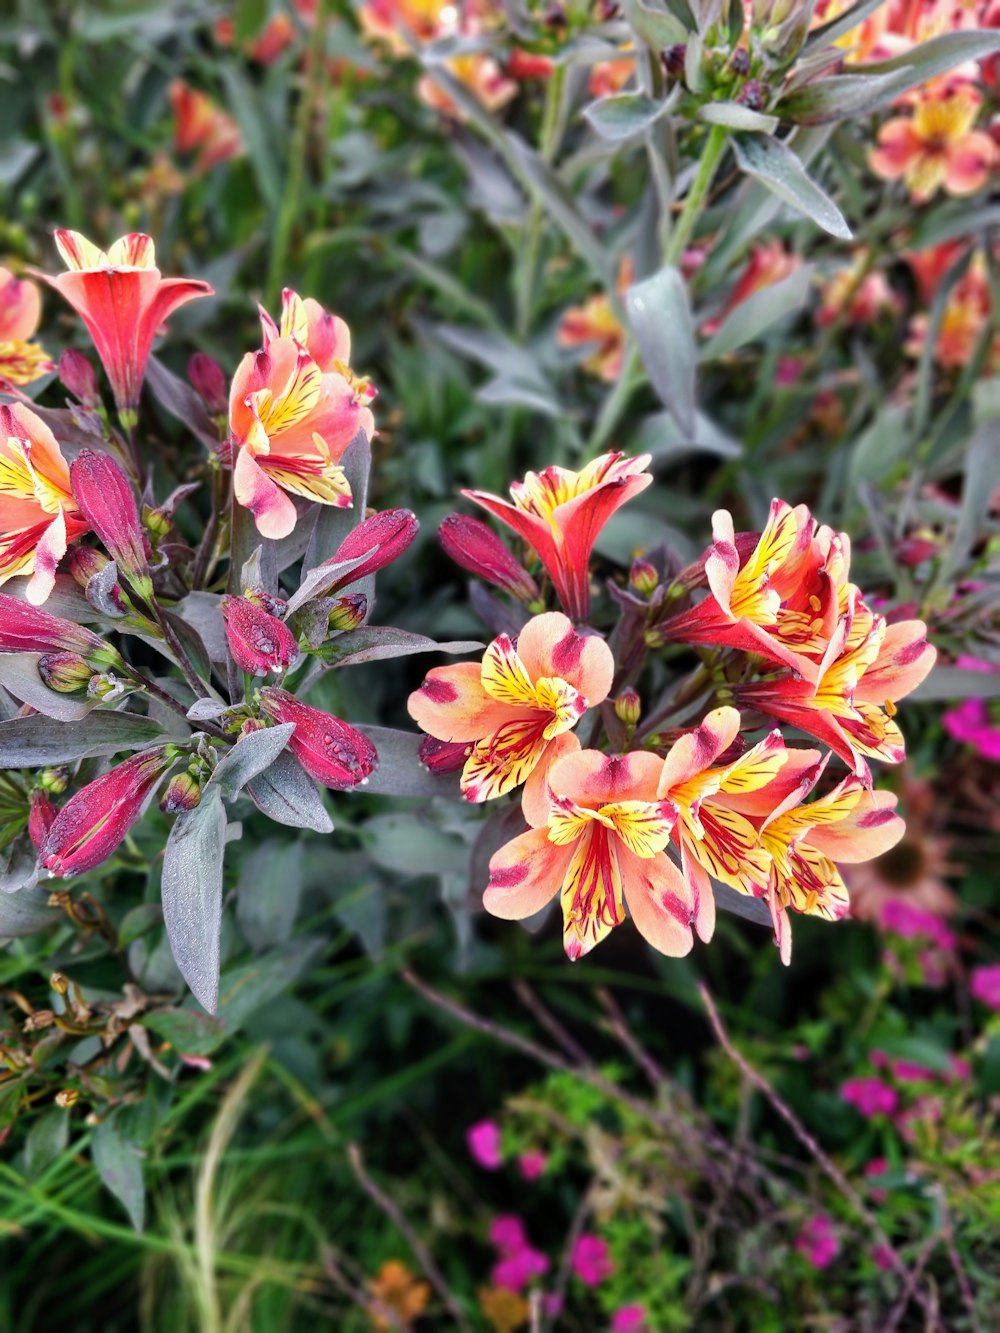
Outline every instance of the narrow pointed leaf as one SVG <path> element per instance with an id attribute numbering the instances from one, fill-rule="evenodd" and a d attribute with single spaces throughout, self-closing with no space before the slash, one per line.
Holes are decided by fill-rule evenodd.
<path id="1" fill-rule="evenodd" d="M 759 181 L 794 209 L 809 218 L 830 234 L 840 239 L 851 240 L 852 233 L 840 210 L 824 191 L 807 175 L 800 159 L 787 145 L 778 139 L 737 137 L 733 141 L 734 152 L 741 170 Z"/>
<path id="2" fill-rule="evenodd" d="M 178 817 L 170 833 L 164 854 L 162 877 L 162 898 L 164 921 L 173 956 L 181 973 L 195 997 L 207 1012 L 214 1014 L 218 1005 L 221 917 L 226 816 L 219 787 L 207 787 L 198 806 L 193 810 Z"/>

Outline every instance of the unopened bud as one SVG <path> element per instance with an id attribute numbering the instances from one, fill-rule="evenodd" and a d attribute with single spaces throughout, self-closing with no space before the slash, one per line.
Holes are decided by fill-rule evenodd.
<path id="1" fill-rule="evenodd" d="M 67 565 L 69 572 L 78 584 L 85 589 L 91 579 L 101 572 L 110 563 L 107 556 L 92 547 L 78 545 L 73 547 L 68 556 Z"/>
<path id="2" fill-rule="evenodd" d="M 664 647 L 668 641 L 667 637 L 663 633 L 657 626 L 651 626 L 644 631 L 644 641 L 647 647 L 654 650 Z"/>
<path id="3" fill-rule="evenodd" d="M 419 759 L 432 773 L 445 774 L 459 771 L 464 765 L 470 749 L 469 742 L 454 742 L 442 741 L 428 735 L 422 743 L 419 750 Z"/>
<path id="4" fill-rule="evenodd" d="M 286 670 L 299 656 L 299 645 L 288 626 L 254 602 L 242 597 L 226 596 L 222 598 L 221 607 L 229 649 L 238 667 L 251 674 L 259 675 Z"/>
<path id="5" fill-rule="evenodd" d="M 142 523 L 155 545 L 168 535 L 173 525 L 170 517 L 161 509 L 144 506 L 142 512 Z"/>
<path id="6" fill-rule="evenodd" d="M 751 68 L 751 63 L 748 51 L 744 48 L 740 47 L 733 54 L 729 63 L 731 71 L 736 75 L 742 77 L 748 74 Z"/>
<path id="7" fill-rule="evenodd" d="M 617 696 L 614 702 L 614 710 L 617 717 L 626 727 L 633 729 L 637 726 L 641 716 L 641 700 L 637 691 L 631 687 L 625 687 Z"/>
<path id="8" fill-rule="evenodd" d="M 767 88 L 758 80 L 748 80 L 736 97 L 736 102 L 753 111 L 761 111 L 767 106 Z"/>
<path id="9" fill-rule="evenodd" d="M 661 62 L 665 72 L 675 78 L 682 77 L 685 71 L 686 53 L 686 44 L 674 44 L 661 53 Z"/>
<path id="10" fill-rule="evenodd" d="M 193 810 L 200 803 L 201 789 L 197 780 L 189 771 L 171 777 L 160 803 L 160 810 L 167 814 L 178 814 Z"/>
<path id="11" fill-rule="evenodd" d="M 330 632 L 337 632 L 354 630 L 364 624 L 368 608 L 368 598 L 363 594 L 351 594 L 336 599 L 330 610 L 328 620 L 328 628 Z"/>
<path id="12" fill-rule="evenodd" d="M 60 1091 L 55 1097 L 55 1104 L 61 1108 L 68 1109 L 76 1105 L 81 1095 L 77 1089 L 68 1088 Z"/>
<path id="13" fill-rule="evenodd" d="M 459 514 L 450 514 L 442 521 L 439 531 L 440 542 L 448 556 L 460 567 L 502 589 L 524 603 L 536 602 L 540 596 L 537 585 L 530 575 L 486 524 L 477 519 Z"/>
<path id="14" fill-rule="evenodd" d="M 243 589 L 243 595 L 245 599 L 260 607 L 270 615 L 281 618 L 287 610 L 287 603 L 286 599 L 271 594 L 260 588 L 248 588 Z"/>
<path id="15" fill-rule="evenodd" d="M 45 792 L 56 795 L 61 794 L 65 791 L 69 783 L 70 773 L 69 768 L 65 766 L 48 767 L 40 772 L 37 779 L 37 786 Z"/>
<path id="16" fill-rule="evenodd" d="M 83 353 L 75 349 L 67 349 L 61 354 L 58 365 L 58 376 L 65 389 L 86 408 L 94 409 L 100 406 L 100 394 L 96 374 L 90 361 Z"/>
<path id="17" fill-rule="evenodd" d="M 188 377 L 192 385 L 204 402 L 210 413 L 215 416 L 224 416 L 228 411 L 228 387 L 225 374 L 217 361 L 204 353 L 198 352 L 191 357 L 188 366 Z"/>
<path id="18" fill-rule="evenodd" d="M 50 977 L 49 982 L 51 989 L 61 996 L 65 996 L 69 988 L 69 982 L 67 978 L 64 974 L 55 971 Z"/>
<path id="19" fill-rule="evenodd" d="M 652 596 L 660 582 L 660 576 L 654 565 L 650 562 L 640 558 L 633 561 L 630 572 L 629 581 L 634 590 L 642 596 L 647 597 Z"/>
<path id="20" fill-rule="evenodd" d="M 59 693 L 69 694 L 87 692 L 93 673 L 92 667 L 80 654 L 70 652 L 44 654 L 39 658 L 37 666 L 38 672 L 42 680 L 48 688 Z"/>
<path id="21" fill-rule="evenodd" d="M 125 577 L 142 597 L 148 600 L 152 597 L 152 584 L 149 573 L 146 541 L 140 520 L 134 488 L 121 466 L 108 454 L 86 449 L 78 454 L 70 469 L 72 491 L 83 514 L 118 566 L 119 573 Z"/>
<path id="22" fill-rule="evenodd" d="M 36 849 L 40 847 L 47 833 L 58 813 L 58 808 L 46 791 L 37 788 L 31 792 L 28 822 L 28 832 L 32 842 Z"/>

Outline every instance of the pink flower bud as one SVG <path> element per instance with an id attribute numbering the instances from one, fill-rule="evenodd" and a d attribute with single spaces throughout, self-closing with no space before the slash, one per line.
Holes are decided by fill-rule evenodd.
<path id="1" fill-rule="evenodd" d="M 58 814 L 58 808 L 45 790 L 37 788 L 30 793 L 30 807 L 27 826 L 29 835 L 36 849 L 40 848 L 47 834 Z"/>
<path id="2" fill-rule="evenodd" d="M 441 774 L 457 772 L 462 769 L 468 756 L 470 746 L 470 742 L 452 742 L 439 740 L 431 736 L 426 736 L 419 749 L 419 759 L 431 772 Z"/>
<path id="3" fill-rule="evenodd" d="M 308 773 L 319 782 L 335 790 L 347 790 L 364 782 L 377 766 L 378 758 L 374 745 L 367 737 L 336 717 L 303 703 L 286 691 L 274 688 L 260 690 L 260 709 L 270 720 L 279 724 L 294 722 L 295 728 L 287 746 Z"/>
<path id="4" fill-rule="evenodd" d="M 183 772 L 172 777 L 160 802 L 160 808 L 164 813 L 171 814 L 188 812 L 197 807 L 200 802 L 201 788 L 196 778 L 189 772 Z"/>
<path id="5" fill-rule="evenodd" d="M 349 533 L 333 556 L 323 563 L 323 567 L 360 557 L 371 551 L 370 556 L 327 591 L 353 583 L 395 561 L 412 543 L 419 529 L 418 519 L 410 510 L 395 509 L 372 514 Z"/>
<path id="6" fill-rule="evenodd" d="M 350 594 L 334 600 L 329 612 L 327 626 L 331 632 L 337 632 L 354 630 L 364 623 L 368 608 L 368 598 L 363 594 Z"/>
<path id="7" fill-rule="evenodd" d="M 86 691 L 94 673 L 92 668 L 82 656 L 73 652 L 61 652 L 41 655 L 38 662 L 38 671 L 41 678 L 48 688 L 59 693 L 82 693 Z"/>
<path id="8" fill-rule="evenodd" d="M 53 876 L 68 877 L 92 869 L 110 856 L 118 847 L 141 814 L 145 800 L 173 760 L 175 751 L 170 747 L 161 746 L 147 750 L 130 758 L 88 784 L 73 796 L 51 824 L 39 850 L 42 864 Z"/>
<path id="9" fill-rule="evenodd" d="M 86 408 L 91 410 L 99 408 L 101 404 L 100 393 L 96 374 L 90 360 L 80 351 L 71 348 L 63 351 L 58 362 L 58 376 L 65 389 Z"/>
<path id="10" fill-rule="evenodd" d="M 247 598 L 235 596 L 225 596 L 221 606 L 229 648 L 235 662 L 243 670 L 255 675 L 284 670 L 300 655 L 296 638 L 284 623 Z"/>
<path id="11" fill-rule="evenodd" d="M 226 377 L 219 363 L 213 358 L 204 353 L 198 352 L 191 357 L 188 366 L 188 377 L 195 390 L 203 400 L 210 413 L 216 416 L 225 416 L 228 412 L 228 385 Z"/>
<path id="12" fill-rule="evenodd" d="M 629 581 L 634 590 L 642 596 L 647 597 L 652 596 L 660 582 L 660 577 L 655 567 L 652 563 L 642 559 L 636 559 L 633 563 L 630 570 Z"/>
<path id="13" fill-rule="evenodd" d="M 475 518 L 455 513 L 447 516 L 442 522 L 439 531 L 439 539 L 447 555 L 463 569 L 482 578 L 526 603 L 537 601 L 540 595 L 537 585 L 530 575 L 486 524 Z"/>
<path id="14" fill-rule="evenodd" d="M 84 627 L 51 614 L 22 600 L 0 593 L 0 652 L 77 652 L 91 663 L 121 667 L 122 661 L 116 650 L 104 642 L 100 637 Z"/>
<path id="15" fill-rule="evenodd" d="M 133 487 L 120 465 L 108 455 L 91 450 L 83 450 L 71 464 L 71 486 L 75 497 L 88 522 L 116 562 L 120 573 L 127 578 L 139 594 L 148 600 L 152 595 L 152 585 L 149 575 L 145 540 Z"/>

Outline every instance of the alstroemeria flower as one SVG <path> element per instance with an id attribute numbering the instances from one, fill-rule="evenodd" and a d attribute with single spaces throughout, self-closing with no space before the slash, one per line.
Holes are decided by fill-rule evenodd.
<path id="1" fill-rule="evenodd" d="M 245 596 L 223 596 L 220 607 L 229 649 L 236 664 L 240 669 L 254 675 L 262 675 L 286 670 L 300 655 L 299 645 L 295 637 L 286 625 L 262 606 Z"/>
<path id="2" fill-rule="evenodd" d="M 799 727 L 823 742 L 850 765 L 857 776 L 868 782 L 870 773 L 863 755 L 898 764 L 906 757 L 903 735 L 893 718 L 896 702 L 917 687 L 929 673 L 936 659 L 936 649 L 926 640 L 927 626 L 919 619 L 889 624 L 852 595 L 852 608 L 845 614 L 819 666 L 816 679 L 782 677 L 735 687 L 736 700 Z"/>
<path id="3" fill-rule="evenodd" d="M 358 426 L 370 440 L 374 434 L 374 420 L 369 405 L 377 395 L 376 389 L 367 378 L 357 376 L 350 366 L 351 352 L 351 334 L 347 323 L 340 317 L 328 311 L 313 298 L 302 298 L 293 289 L 283 289 L 280 323 L 276 323 L 263 308 L 259 307 L 265 350 L 276 337 L 291 337 L 310 355 L 323 374 L 336 373 L 348 381 L 361 405 Z"/>
<path id="4" fill-rule="evenodd" d="M 803 261 L 799 256 L 789 253 L 780 239 L 754 246 L 748 258 L 745 267 L 722 308 L 717 315 L 702 326 L 702 333 L 710 337 L 719 330 L 731 312 L 758 292 L 791 276 L 801 265 Z"/>
<path id="5" fill-rule="evenodd" d="M 511 484 L 512 503 L 482 491 L 461 492 L 501 520 L 533 548 L 545 568 L 567 613 L 576 620 L 586 620 L 590 606 L 589 562 L 594 543 L 604 525 L 620 507 L 651 484 L 653 478 L 644 471 L 650 460 L 649 454 L 630 459 L 614 452 L 600 456 L 577 473 L 554 465 L 539 473 L 529 472 L 523 482 Z"/>
<path id="6" fill-rule="evenodd" d="M 657 799 L 669 801 L 678 811 L 673 837 L 681 852 L 681 864 L 694 910 L 698 933 L 705 940 L 712 938 L 716 910 L 709 876 L 744 893 L 762 896 L 770 873 L 769 857 L 759 844 L 756 828 L 727 805 L 726 796 L 758 790 L 771 782 L 784 765 L 788 754 L 778 730 L 730 763 L 712 767 L 737 740 L 742 722 L 738 710 L 723 706 L 709 713 L 698 728 L 678 739 L 664 760 L 657 787 Z"/>
<path id="7" fill-rule="evenodd" d="M 87 627 L 54 615 L 41 608 L 0 592 L 0 653 L 47 653 L 76 652 L 95 663 L 95 670 L 123 665 L 118 652 Z"/>
<path id="8" fill-rule="evenodd" d="M 352 502 L 351 490 L 339 460 L 371 414 L 343 374 L 325 372 L 293 337 L 272 338 L 266 349 L 245 356 L 237 369 L 230 392 L 230 434 L 235 453 L 234 490 L 237 501 L 253 513 L 258 531 L 267 538 L 280 539 L 293 531 L 297 516 L 292 494 L 323 504 L 349 508 Z"/>
<path id="9" fill-rule="evenodd" d="M 496 798 L 527 782 L 524 800 L 544 802 L 545 771 L 558 755 L 580 747 L 569 733 L 586 710 L 606 699 L 615 669 L 612 653 L 602 638 L 578 633 L 562 613 L 546 613 L 527 622 L 515 642 L 503 634 L 490 644 L 481 663 L 462 663 L 432 669 L 419 689 L 409 696 L 408 711 L 424 731 L 444 742 L 465 742 L 470 748 L 462 773 L 461 788 L 468 800 L 478 802 Z"/>
<path id="10" fill-rule="evenodd" d="M 116 241 L 106 253 L 77 232 L 57 229 L 54 240 L 69 271 L 56 276 L 39 275 L 65 298 L 85 323 L 107 373 L 119 411 L 129 417 L 137 405 L 153 341 L 170 315 L 189 301 L 213 294 L 213 289 L 207 282 L 182 278 L 164 278 L 156 265 L 153 239 L 146 235 L 132 232 Z"/>
<path id="11" fill-rule="evenodd" d="M 666 853 L 677 810 L 655 794 L 663 762 L 650 752 L 631 752 L 619 757 L 588 750 L 564 755 L 548 770 L 548 802 L 526 802 L 525 815 L 532 828 L 501 848 L 490 860 L 490 880 L 484 894 L 484 905 L 494 916 L 516 920 L 531 916 L 559 894 L 564 922 L 564 947 L 571 961 L 583 956 L 625 920 L 625 902 L 640 933 L 658 952 L 679 958 L 691 950 L 694 905 L 682 874 Z"/>
<path id="12" fill-rule="evenodd" d="M 147 555 L 147 539 L 140 519 L 137 500 L 132 484 L 122 468 L 109 454 L 84 448 L 75 459 L 70 470 L 72 489 L 82 513 L 116 563 L 119 571 L 140 595 L 148 600 L 153 595 Z"/>
<path id="13" fill-rule="evenodd" d="M 0 405 L 0 584 L 17 575 L 30 575 L 26 596 L 35 606 L 44 602 L 52 591 L 57 564 L 66 553 L 68 542 L 87 530 L 88 525 L 72 493 L 69 469 L 56 439 L 45 423 L 27 405 Z"/>
<path id="14" fill-rule="evenodd" d="M 570 308 L 562 316 L 557 332 L 557 343 L 565 349 L 591 345 L 594 349 L 582 365 L 585 371 L 607 382 L 613 382 L 619 378 L 623 367 L 627 333 L 616 313 L 610 297 L 605 291 L 589 298 L 583 305 Z M 634 267 L 627 257 L 620 265 L 618 280 L 619 293 L 632 284 Z"/>
<path id="15" fill-rule="evenodd" d="M 792 947 L 788 909 L 837 921 L 848 913 L 850 898 L 835 862 L 853 863 L 867 861 L 884 854 L 898 843 L 906 829 L 903 819 L 895 814 L 896 795 L 883 791 L 870 792 L 856 776 L 849 776 L 824 796 L 804 805 L 826 766 L 818 751 L 789 751 L 783 768 L 769 784 L 750 791 L 729 793 L 723 798 L 729 807 L 757 825 L 760 844 L 770 858 L 771 869 L 765 895 L 769 906 L 782 961 L 788 963 Z"/>
<path id="16" fill-rule="evenodd" d="M 950 195 L 962 196 L 974 193 L 986 183 L 998 160 L 998 150 L 989 134 L 973 128 L 983 101 L 982 97 L 972 86 L 964 85 L 945 95 L 925 97 L 918 105 L 912 118 L 896 117 L 885 123 L 879 132 L 877 145 L 870 157 L 870 167 L 881 178 L 892 181 L 902 178 L 916 203 L 926 202 L 942 188 Z"/>
<path id="17" fill-rule="evenodd" d="M 241 133 L 236 121 L 207 95 L 179 79 L 174 79 L 170 85 L 168 94 L 175 121 L 175 148 L 179 154 L 196 153 L 195 169 L 202 173 L 243 153 L 244 147 Z"/>
<path id="18" fill-rule="evenodd" d="M 53 364 L 42 346 L 32 340 L 41 318 L 41 299 L 37 286 L 29 281 L 17 278 L 6 268 L 0 266 L 0 384 L 19 386 L 27 384 L 54 369 Z"/>
<path id="19" fill-rule="evenodd" d="M 817 668 L 803 653 L 823 649 L 837 621 L 839 592 L 845 578 L 849 547 L 833 545 L 833 533 L 825 544 L 816 542 L 816 523 L 804 505 L 794 509 L 777 498 L 772 501 L 767 525 L 761 534 L 735 534 L 730 512 L 721 509 L 713 515 L 713 544 L 703 562 L 710 595 L 694 607 L 662 620 L 657 627 L 666 639 L 705 644 L 718 644 L 765 656 L 813 679 Z"/>
<path id="20" fill-rule="evenodd" d="M 160 746 L 133 756 L 88 784 L 75 794 L 52 822 L 38 851 L 42 865 L 54 876 L 68 877 L 93 868 L 109 857 L 118 847 L 141 814 L 146 800 L 174 760 L 174 747 Z"/>
<path id="21" fill-rule="evenodd" d="M 317 781 L 333 790 L 344 791 L 365 783 L 378 764 L 378 755 L 372 742 L 363 734 L 342 720 L 303 702 L 285 690 L 269 687 L 261 690 L 259 696 L 261 712 L 277 724 L 294 723 L 295 729 L 288 742 L 288 748 L 306 771 Z"/>

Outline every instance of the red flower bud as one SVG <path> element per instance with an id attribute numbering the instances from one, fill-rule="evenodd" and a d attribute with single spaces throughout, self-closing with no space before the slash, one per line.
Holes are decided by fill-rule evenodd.
<path id="1" fill-rule="evenodd" d="M 447 555 L 463 569 L 482 578 L 526 603 L 537 601 L 541 595 L 534 580 L 487 525 L 477 519 L 456 513 L 447 516 L 442 522 L 439 531 L 439 539 Z"/>
<path id="2" fill-rule="evenodd" d="M 92 869 L 110 856 L 118 847 L 141 814 L 145 800 L 173 761 L 174 750 L 170 747 L 156 747 L 133 756 L 88 784 L 73 796 L 51 824 L 39 849 L 42 865 L 55 876 L 67 877 Z"/>
<path id="3" fill-rule="evenodd" d="M 452 742 L 439 740 L 431 736 L 426 736 L 419 749 L 419 759 L 431 772 L 441 774 L 456 772 L 462 769 L 468 756 L 470 748 L 470 742 Z"/>
<path id="4" fill-rule="evenodd" d="M 44 653 L 75 652 L 87 658 L 89 663 L 121 667 L 122 661 L 116 650 L 89 629 L 51 614 L 22 600 L 0 593 L 0 652 L 31 652 Z"/>
<path id="5" fill-rule="evenodd" d="M 244 597 L 225 596 L 221 605 L 229 648 L 235 662 L 243 670 L 255 675 L 284 670 L 300 655 L 297 641 L 286 625 L 261 607 Z"/>
<path id="6" fill-rule="evenodd" d="M 58 376 L 65 389 L 86 408 L 91 410 L 99 408 L 101 404 L 100 393 L 96 374 L 90 360 L 80 351 L 71 348 L 63 351 L 58 362 Z"/>
<path id="7" fill-rule="evenodd" d="M 30 794 L 30 807 L 27 827 L 29 835 L 36 849 L 40 848 L 58 813 L 58 808 L 46 791 L 36 788 Z"/>
<path id="8" fill-rule="evenodd" d="M 303 703 L 284 690 L 267 688 L 260 691 L 260 709 L 270 720 L 279 724 L 294 722 L 295 728 L 287 746 L 307 772 L 319 782 L 335 790 L 346 790 L 363 783 L 377 766 L 378 758 L 374 745 L 367 737 L 336 717 Z"/>
<path id="9" fill-rule="evenodd" d="M 78 545 L 73 547 L 69 553 L 67 565 L 69 572 L 76 582 L 85 590 L 91 578 L 100 573 L 110 562 L 108 557 L 94 548 L 87 546 Z"/>
<path id="10" fill-rule="evenodd" d="M 117 564 L 119 571 L 135 588 L 140 595 L 148 600 L 152 594 L 152 584 L 149 575 L 145 540 L 133 487 L 120 465 L 107 454 L 84 449 L 71 464 L 71 487 L 82 512 Z"/>
<path id="11" fill-rule="evenodd" d="M 217 416 L 225 416 L 228 412 L 228 401 L 229 391 L 226 377 L 219 363 L 213 358 L 204 353 L 198 352 L 191 357 L 188 366 L 188 377 L 195 390 L 203 400 L 210 413 Z"/>
<path id="12" fill-rule="evenodd" d="M 201 788 L 196 778 L 189 772 L 183 772 L 172 777 L 160 802 L 160 808 L 164 813 L 171 814 L 187 812 L 197 807 L 200 802 Z"/>
<path id="13" fill-rule="evenodd" d="M 356 629 L 364 623 L 368 608 L 368 598 L 363 594 L 350 594 L 335 600 L 329 612 L 327 627 L 332 632 L 348 631 Z"/>
<path id="14" fill-rule="evenodd" d="M 333 556 L 319 567 L 324 567 L 360 557 L 371 551 L 371 556 L 325 591 L 334 591 L 381 569 L 393 562 L 411 545 L 419 529 L 418 519 L 410 510 L 396 509 L 372 514 L 349 533 Z"/>
<path id="15" fill-rule="evenodd" d="M 41 655 L 38 662 L 38 671 L 41 678 L 48 688 L 59 693 L 82 693 L 86 691 L 94 674 L 93 669 L 83 657 L 73 652 L 61 652 Z"/>

